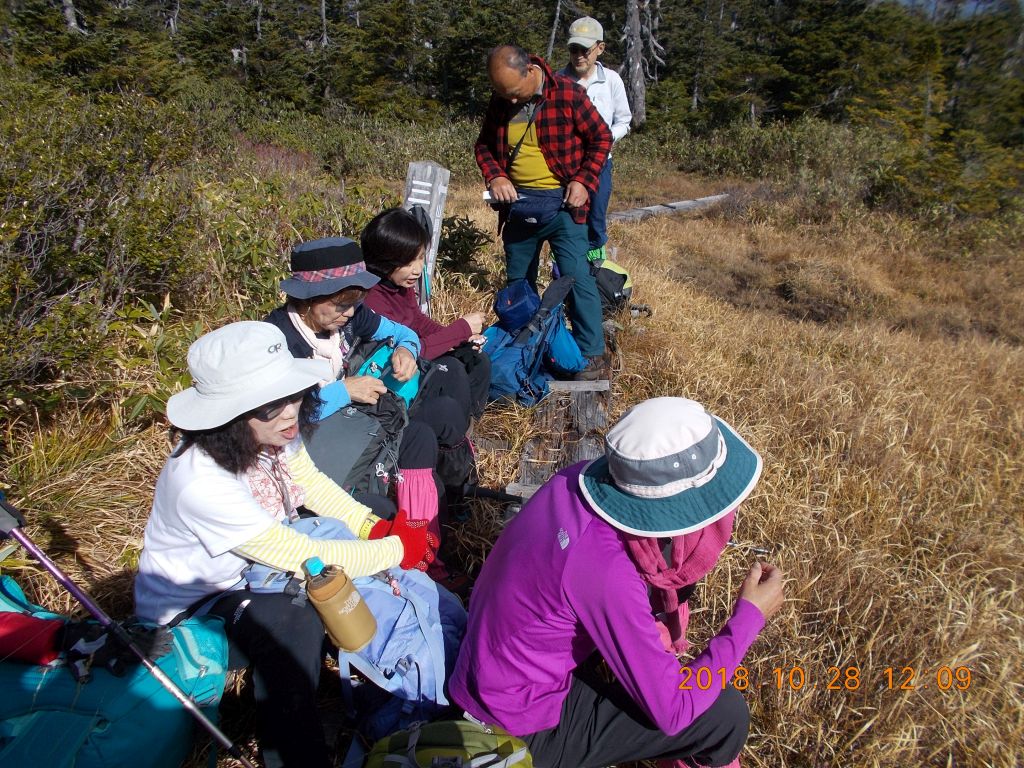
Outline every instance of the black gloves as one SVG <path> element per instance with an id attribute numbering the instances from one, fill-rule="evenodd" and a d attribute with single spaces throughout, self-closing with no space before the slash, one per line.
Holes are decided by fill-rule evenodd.
<path id="1" fill-rule="evenodd" d="M 120 640 L 101 625 L 90 622 L 68 622 L 63 629 L 62 645 L 69 670 L 78 682 L 85 683 L 91 679 L 91 672 L 94 667 L 102 667 L 115 676 L 123 676 L 129 667 L 139 663 L 138 657 Z M 123 626 L 133 643 L 149 658 L 154 659 L 167 654 L 171 650 L 172 635 L 168 627 L 149 627 L 134 623 L 127 623 Z"/>

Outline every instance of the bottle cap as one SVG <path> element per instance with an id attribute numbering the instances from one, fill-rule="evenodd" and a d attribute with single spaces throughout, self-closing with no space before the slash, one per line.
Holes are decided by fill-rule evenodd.
<path id="1" fill-rule="evenodd" d="M 303 563 L 303 567 L 308 577 L 311 578 L 318 576 L 323 572 L 325 566 L 321 559 L 315 556 L 308 559 Z"/>

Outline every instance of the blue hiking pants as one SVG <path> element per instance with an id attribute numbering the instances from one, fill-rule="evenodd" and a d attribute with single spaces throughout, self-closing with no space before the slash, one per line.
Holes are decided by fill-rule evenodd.
<path id="1" fill-rule="evenodd" d="M 607 211 L 612 190 L 612 175 L 613 165 L 612 158 L 610 154 L 599 176 L 599 184 L 597 192 L 592 196 L 587 223 L 588 233 L 589 249 L 593 250 L 602 247 L 608 241 L 607 230 Z"/>
<path id="2" fill-rule="evenodd" d="M 590 357 L 603 355 L 604 349 L 601 302 L 595 279 L 591 273 L 586 255 L 589 249 L 586 224 L 577 224 L 568 211 L 561 210 L 549 224 L 540 226 L 510 221 L 504 226 L 503 235 L 508 281 L 526 278 L 535 288 L 539 269 L 539 256 L 544 243 L 548 242 L 561 275 L 571 275 L 576 279 L 567 304 L 575 338 L 583 355 Z"/>

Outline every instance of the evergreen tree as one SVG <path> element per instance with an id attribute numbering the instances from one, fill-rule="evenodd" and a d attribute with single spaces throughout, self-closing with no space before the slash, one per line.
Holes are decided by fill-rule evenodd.
<path id="1" fill-rule="evenodd" d="M 665 48 L 665 77 L 654 89 L 652 100 L 661 119 L 682 122 L 694 127 L 722 125 L 740 117 L 755 122 L 775 111 L 777 106 L 769 100 L 769 87 L 773 80 L 783 75 L 774 55 L 770 5 L 762 0 L 693 0 L 686 3 L 675 4 L 667 11 L 663 25 Z"/>
<path id="2" fill-rule="evenodd" d="M 956 129 L 977 129 L 989 140 L 1007 147 L 1024 145 L 1024 13 L 1017 0 L 1001 0 L 984 4 L 982 11 L 968 15 L 958 14 L 948 17 L 938 28 L 945 57 L 944 74 L 950 84 L 949 120 Z"/>

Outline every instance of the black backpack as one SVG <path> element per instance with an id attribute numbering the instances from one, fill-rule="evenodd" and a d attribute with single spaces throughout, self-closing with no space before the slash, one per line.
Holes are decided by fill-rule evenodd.
<path id="1" fill-rule="evenodd" d="M 602 308 L 606 314 L 616 312 L 628 306 L 632 293 L 632 281 L 627 271 L 620 265 L 608 259 L 591 262 L 590 266 L 591 272 L 595 277 L 602 304 Z"/>

